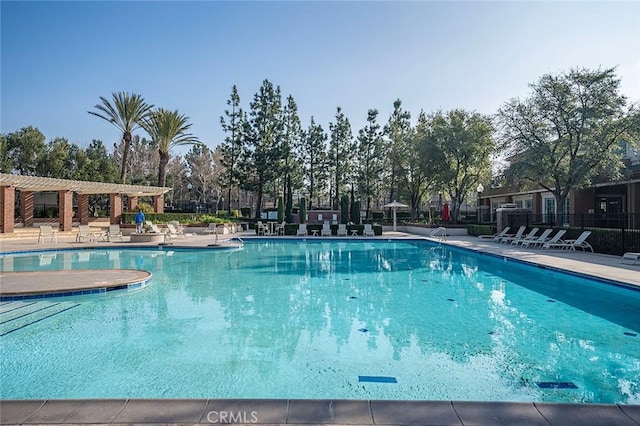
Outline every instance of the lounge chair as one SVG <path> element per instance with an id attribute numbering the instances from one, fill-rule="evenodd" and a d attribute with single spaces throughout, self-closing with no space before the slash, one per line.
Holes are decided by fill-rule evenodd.
<path id="1" fill-rule="evenodd" d="M 500 233 L 496 233 L 491 235 L 479 235 L 478 238 L 483 239 L 490 239 L 493 241 L 499 241 L 499 239 L 503 237 L 508 236 L 507 234 L 510 229 L 510 227 L 506 226 Z"/>
<path id="2" fill-rule="evenodd" d="M 321 232 L 321 236 L 331 236 L 332 234 L 331 230 L 330 225 L 327 221 L 325 224 L 324 222 Z"/>
<path id="3" fill-rule="evenodd" d="M 549 235 L 554 231 L 551 229 L 547 229 L 543 231 L 543 232 L 539 237 L 531 240 L 521 242 L 522 247 L 525 247 L 541 245 L 547 242 Z"/>
<path id="4" fill-rule="evenodd" d="M 209 223 L 207 228 L 204 231 L 203 229 L 203 233 L 208 234 L 215 233 L 216 231 L 217 224 L 215 223 Z"/>
<path id="5" fill-rule="evenodd" d="M 167 224 L 168 232 L 166 233 L 169 238 L 185 237 L 183 233 L 178 231 L 172 223 L 169 223 Z"/>
<path id="6" fill-rule="evenodd" d="M 337 235 L 338 236 L 347 236 L 347 231 L 346 224 L 338 224 Z"/>
<path id="7" fill-rule="evenodd" d="M 625 252 L 622 258 L 622 263 L 627 263 L 627 262 L 633 265 L 637 264 L 635 263 L 640 263 L 640 253 L 631 252 L 627 252 L 626 254 Z"/>
<path id="8" fill-rule="evenodd" d="M 375 236 L 375 234 L 372 228 L 372 225 L 370 224 L 364 224 L 363 236 L 367 237 L 368 236 Z"/>
<path id="9" fill-rule="evenodd" d="M 520 226 L 516 234 L 512 236 L 508 236 L 502 237 L 498 240 L 498 242 L 507 244 L 515 239 L 520 239 L 524 233 L 525 229 L 526 231 L 526 226 Z"/>
<path id="10" fill-rule="evenodd" d="M 51 242 L 57 242 L 57 238 L 56 231 L 53 230 L 52 226 L 46 226 L 42 225 L 44 226 L 40 226 L 40 230 L 38 238 L 38 243 L 44 243 L 47 238 Z"/>
<path id="11" fill-rule="evenodd" d="M 560 239 L 566 232 L 566 230 L 559 230 L 554 236 L 544 243 L 541 246 L 542 249 L 548 249 L 559 244 L 564 244 L 564 241 Z"/>
<path id="12" fill-rule="evenodd" d="M 536 235 L 539 230 L 539 228 L 535 227 L 525 236 L 518 239 L 514 239 L 511 241 L 511 245 L 517 245 L 525 241 L 531 241 L 537 238 Z"/>
<path id="13" fill-rule="evenodd" d="M 593 248 L 586 240 L 591 233 L 591 231 L 584 231 L 577 239 L 573 240 L 568 240 L 553 242 L 548 242 L 542 247 L 546 249 L 552 248 L 556 248 L 572 250 L 579 248 L 584 251 L 588 248 L 593 254 Z"/>
<path id="14" fill-rule="evenodd" d="M 106 235 L 107 239 L 107 241 L 112 241 L 112 239 L 120 238 L 118 239 L 122 242 L 123 235 L 118 224 L 114 224 L 116 225 L 110 225 Z"/>
<path id="15" fill-rule="evenodd" d="M 79 225 L 79 231 L 76 237 L 76 242 L 82 242 L 86 240 L 91 241 L 89 242 L 95 241 L 95 234 L 93 233 L 88 225 Z"/>
<path id="16" fill-rule="evenodd" d="M 296 235 L 299 236 L 307 236 L 307 225 L 305 224 L 300 224 L 297 231 Z"/>

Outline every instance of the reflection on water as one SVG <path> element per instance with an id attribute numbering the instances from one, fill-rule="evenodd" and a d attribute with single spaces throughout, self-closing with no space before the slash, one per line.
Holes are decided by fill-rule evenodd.
<path id="1" fill-rule="evenodd" d="M 2 382 L 2 398 L 140 397 L 430 399 L 505 400 L 623 403 L 640 402 L 640 338 L 629 335 L 638 332 L 639 293 L 426 243 L 404 242 L 263 242 L 246 244 L 242 251 L 164 251 L 132 250 L 64 252 L 42 264 L 39 256 L 14 256 L 13 269 L 62 269 L 71 262 L 74 268 L 135 268 L 153 272 L 152 286 L 145 291 L 114 297 L 79 299 L 82 306 L 2 337 Z M 358 383 L 358 375 L 395 377 L 398 384 Z M 539 389 L 535 382 L 573 382 L 578 389 Z M 56 367 L 62 363 L 69 366 L 63 373 Z"/>

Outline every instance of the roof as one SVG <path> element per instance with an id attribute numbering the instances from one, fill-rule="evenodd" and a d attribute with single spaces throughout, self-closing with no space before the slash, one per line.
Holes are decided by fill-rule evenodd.
<path id="1" fill-rule="evenodd" d="M 0 173 L 0 186 L 12 186 L 21 191 L 31 191 L 35 192 L 48 191 L 71 191 L 81 194 L 110 194 L 115 193 L 132 196 L 152 196 L 165 194 L 173 188 L 163 187 L 136 185 L 132 185 L 112 183 L 83 181 L 42 177 L 7 174 Z"/>

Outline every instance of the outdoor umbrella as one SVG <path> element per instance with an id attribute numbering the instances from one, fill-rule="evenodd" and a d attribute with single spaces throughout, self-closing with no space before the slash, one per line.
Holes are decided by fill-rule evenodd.
<path id="1" fill-rule="evenodd" d="M 445 202 L 442 212 L 442 221 L 449 221 L 450 219 L 450 215 L 449 206 L 447 202 Z"/>
<path id="2" fill-rule="evenodd" d="M 383 208 L 393 208 L 393 230 L 395 233 L 396 229 L 396 222 L 397 224 L 396 215 L 396 211 L 398 207 L 402 207 L 405 208 L 410 206 L 398 202 L 394 200 L 394 201 L 383 206 Z"/>

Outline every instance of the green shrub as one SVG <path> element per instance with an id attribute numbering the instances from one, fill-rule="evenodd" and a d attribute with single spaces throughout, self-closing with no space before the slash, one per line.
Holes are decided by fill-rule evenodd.
<path id="1" fill-rule="evenodd" d="M 473 236 L 486 235 L 493 235 L 496 231 L 495 225 L 475 224 L 471 224 L 467 225 L 467 234 Z"/>

